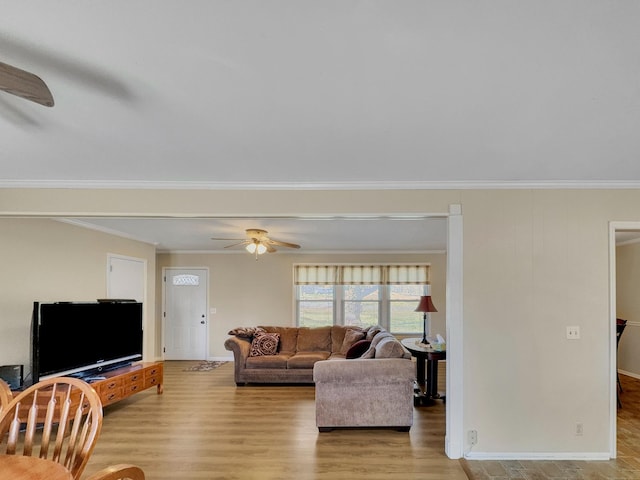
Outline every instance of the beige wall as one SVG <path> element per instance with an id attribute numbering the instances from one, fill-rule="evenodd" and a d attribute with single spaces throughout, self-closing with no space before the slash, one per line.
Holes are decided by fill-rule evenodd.
<path id="1" fill-rule="evenodd" d="M 464 266 L 465 386 L 465 416 L 467 427 L 478 431 L 478 444 L 474 450 L 493 452 L 608 452 L 609 401 L 608 368 L 608 219 L 616 216 L 615 207 L 608 214 L 601 207 L 602 192 L 556 191 L 523 191 L 468 192 L 463 202 L 465 262 Z M 570 341 L 565 338 L 567 325 L 578 325 L 581 329 L 581 340 Z M 584 423 L 585 433 L 580 438 L 574 434 L 576 422 Z M 489 444 L 483 443 L 483 435 L 490 435 Z"/>
<path id="2" fill-rule="evenodd" d="M 25 364 L 25 374 L 30 364 L 29 351 L 30 325 L 33 302 L 72 301 L 90 301 L 106 297 L 107 265 L 107 253 L 118 254 L 147 260 L 149 272 L 155 272 L 155 249 L 151 246 L 48 219 L 5 219 L 0 219 L 0 364 Z M 156 358 L 155 352 L 151 348 L 155 330 L 145 331 L 145 355 L 149 358 Z M 155 278 L 151 274 L 148 280 L 148 298 L 155 299 Z M 146 315 L 150 320 L 155 317 L 153 300 L 146 307 Z"/>
<path id="3" fill-rule="evenodd" d="M 637 221 L 640 216 L 640 191 L 618 190 L 543 190 L 491 191 L 463 192 L 464 248 L 465 429 L 478 429 L 478 443 L 473 450 L 492 453 L 549 452 L 596 454 L 609 452 L 608 435 L 610 427 L 610 375 L 609 221 Z M 566 340 L 566 328 L 569 324 L 581 327 L 581 340 Z M 575 436 L 577 422 L 584 424 L 584 436 Z M 482 435 L 490 435 L 486 444 Z"/>
<path id="4" fill-rule="evenodd" d="M 479 443 L 472 448 L 465 444 L 465 451 L 496 456 L 510 455 L 596 456 L 609 453 L 610 409 L 609 389 L 615 379 L 610 373 L 609 254 L 608 221 L 640 221 L 640 190 L 510 190 L 342 191 L 332 192 L 288 191 L 155 191 L 63 190 L 59 191 L 0 189 L 0 208 L 5 214 L 89 212 L 104 214 L 115 212 L 142 214 L 257 216 L 274 214 L 447 213 L 449 204 L 461 204 L 463 216 L 464 335 L 463 430 L 477 429 Z M 580 325 L 582 338 L 576 341 L 567 341 L 565 329 L 567 325 Z M 251 313 L 242 313 L 233 322 L 254 320 Z M 575 436 L 576 422 L 584 424 L 584 435 Z"/>
<path id="5" fill-rule="evenodd" d="M 446 254 L 414 255 L 311 255 L 282 253 L 261 256 L 257 262 L 254 257 L 245 253 L 232 254 L 159 254 L 157 261 L 158 274 L 157 311 L 162 312 L 162 287 L 161 278 L 163 267 L 204 267 L 209 269 L 210 279 L 209 304 L 216 309 L 216 314 L 210 315 L 209 328 L 209 357 L 213 359 L 231 358 L 232 354 L 224 348 L 223 344 L 229 330 L 239 326 L 274 325 L 290 326 L 295 325 L 292 281 L 293 277 L 293 264 L 298 263 L 328 262 L 345 263 L 372 262 L 385 263 L 400 262 L 424 262 L 431 263 L 432 296 L 439 313 L 432 314 L 432 334 L 439 333 L 445 336 L 445 310 Z"/>
<path id="6" fill-rule="evenodd" d="M 617 295 L 616 304 L 618 317 L 627 320 L 627 325 L 620 340 L 618 355 L 618 369 L 623 372 L 640 378 L 640 252 L 640 243 L 634 243 L 616 247 L 616 291 Z"/>

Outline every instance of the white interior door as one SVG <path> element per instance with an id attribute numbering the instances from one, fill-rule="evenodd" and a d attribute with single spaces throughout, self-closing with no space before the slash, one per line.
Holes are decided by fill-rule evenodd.
<path id="1" fill-rule="evenodd" d="M 207 340 L 208 336 L 207 315 L 208 269 L 191 269 L 167 268 L 164 275 L 165 306 L 164 317 L 164 351 L 166 360 L 205 360 L 207 356 Z"/>
<path id="2" fill-rule="evenodd" d="M 151 356 L 155 350 L 153 328 L 149 328 L 146 304 L 147 272 L 147 260 L 143 259 L 112 254 L 107 254 L 107 288 L 106 297 L 114 299 L 133 299 L 143 304 L 143 359 L 146 360 Z"/>
<path id="3" fill-rule="evenodd" d="M 108 266 L 107 297 L 117 299 L 133 299 L 142 304 L 145 300 L 146 270 L 146 260 L 109 254 L 108 257 Z"/>

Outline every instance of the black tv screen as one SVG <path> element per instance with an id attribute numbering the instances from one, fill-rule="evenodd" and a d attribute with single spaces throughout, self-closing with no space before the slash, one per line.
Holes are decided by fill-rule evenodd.
<path id="1" fill-rule="evenodd" d="M 142 304 L 135 302 L 98 302 L 80 303 L 60 302 L 54 303 L 34 304 L 33 351 L 33 381 L 54 376 L 96 372 L 141 359 L 143 338 L 142 321 Z"/>

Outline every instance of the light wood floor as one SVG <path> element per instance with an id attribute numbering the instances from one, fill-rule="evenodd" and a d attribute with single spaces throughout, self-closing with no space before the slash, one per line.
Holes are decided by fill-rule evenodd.
<path id="1" fill-rule="evenodd" d="M 418 479 L 467 480 L 463 467 L 469 472 L 469 477 L 477 480 L 530 479 L 640 479 L 640 380 L 621 376 L 624 392 L 621 397 L 623 406 L 618 415 L 618 460 L 598 462 L 522 462 L 460 461 L 448 459 L 444 453 L 445 409 L 443 403 L 415 409 L 414 425 L 408 434 L 389 430 L 340 430 L 319 434 L 315 426 L 314 391 L 313 386 L 235 386 L 231 362 L 210 372 L 186 372 L 182 370 L 194 362 L 165 362 L 165 393 L 159 396 L 151 389 L 105 409 L 103 432 L 83 477 L 107 465 L 124 462 L 136 463 L 145 470 L 148 480 L 180 479 L 235 480 L 337 479 L 368 480 Z"/>
<path id="2" fill-rule="evenodd" d="M 384 480 L 397 479 L 467 480 L 459 460 L 449 460 L 444 453 L 445 409 L 443 403 L 415 409 L 414 425 L 408 434 L 390 430 L 338 430 L 320 434 L 315 425 L 314 386 L 247 386 L 238 388 L 233 381 L 233 365 L 229 363 L 209 372 L 184 372 L 189 362 L 166 362 L 164 395 L 156 395 L 155 390 L 149 390 L 106 408 L 102 433 L 83 477 L 107 465 L 125 462 L 137 464 L 145 470 L 148 480 L 187 479 L 225 480 L 314 479 Z"/>

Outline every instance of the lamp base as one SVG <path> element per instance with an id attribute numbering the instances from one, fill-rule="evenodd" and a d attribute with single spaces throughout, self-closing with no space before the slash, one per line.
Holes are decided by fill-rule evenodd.
<path id="1" fill-rule="evenodd" d="M 429 341 L 427 339 L 427 334 L 430 329 L 428 327 L 428 317 L 426 312 L 424 313 L 423 314 L 423 334 L 422 343 L 426 345 L 429 345 Z"/>

